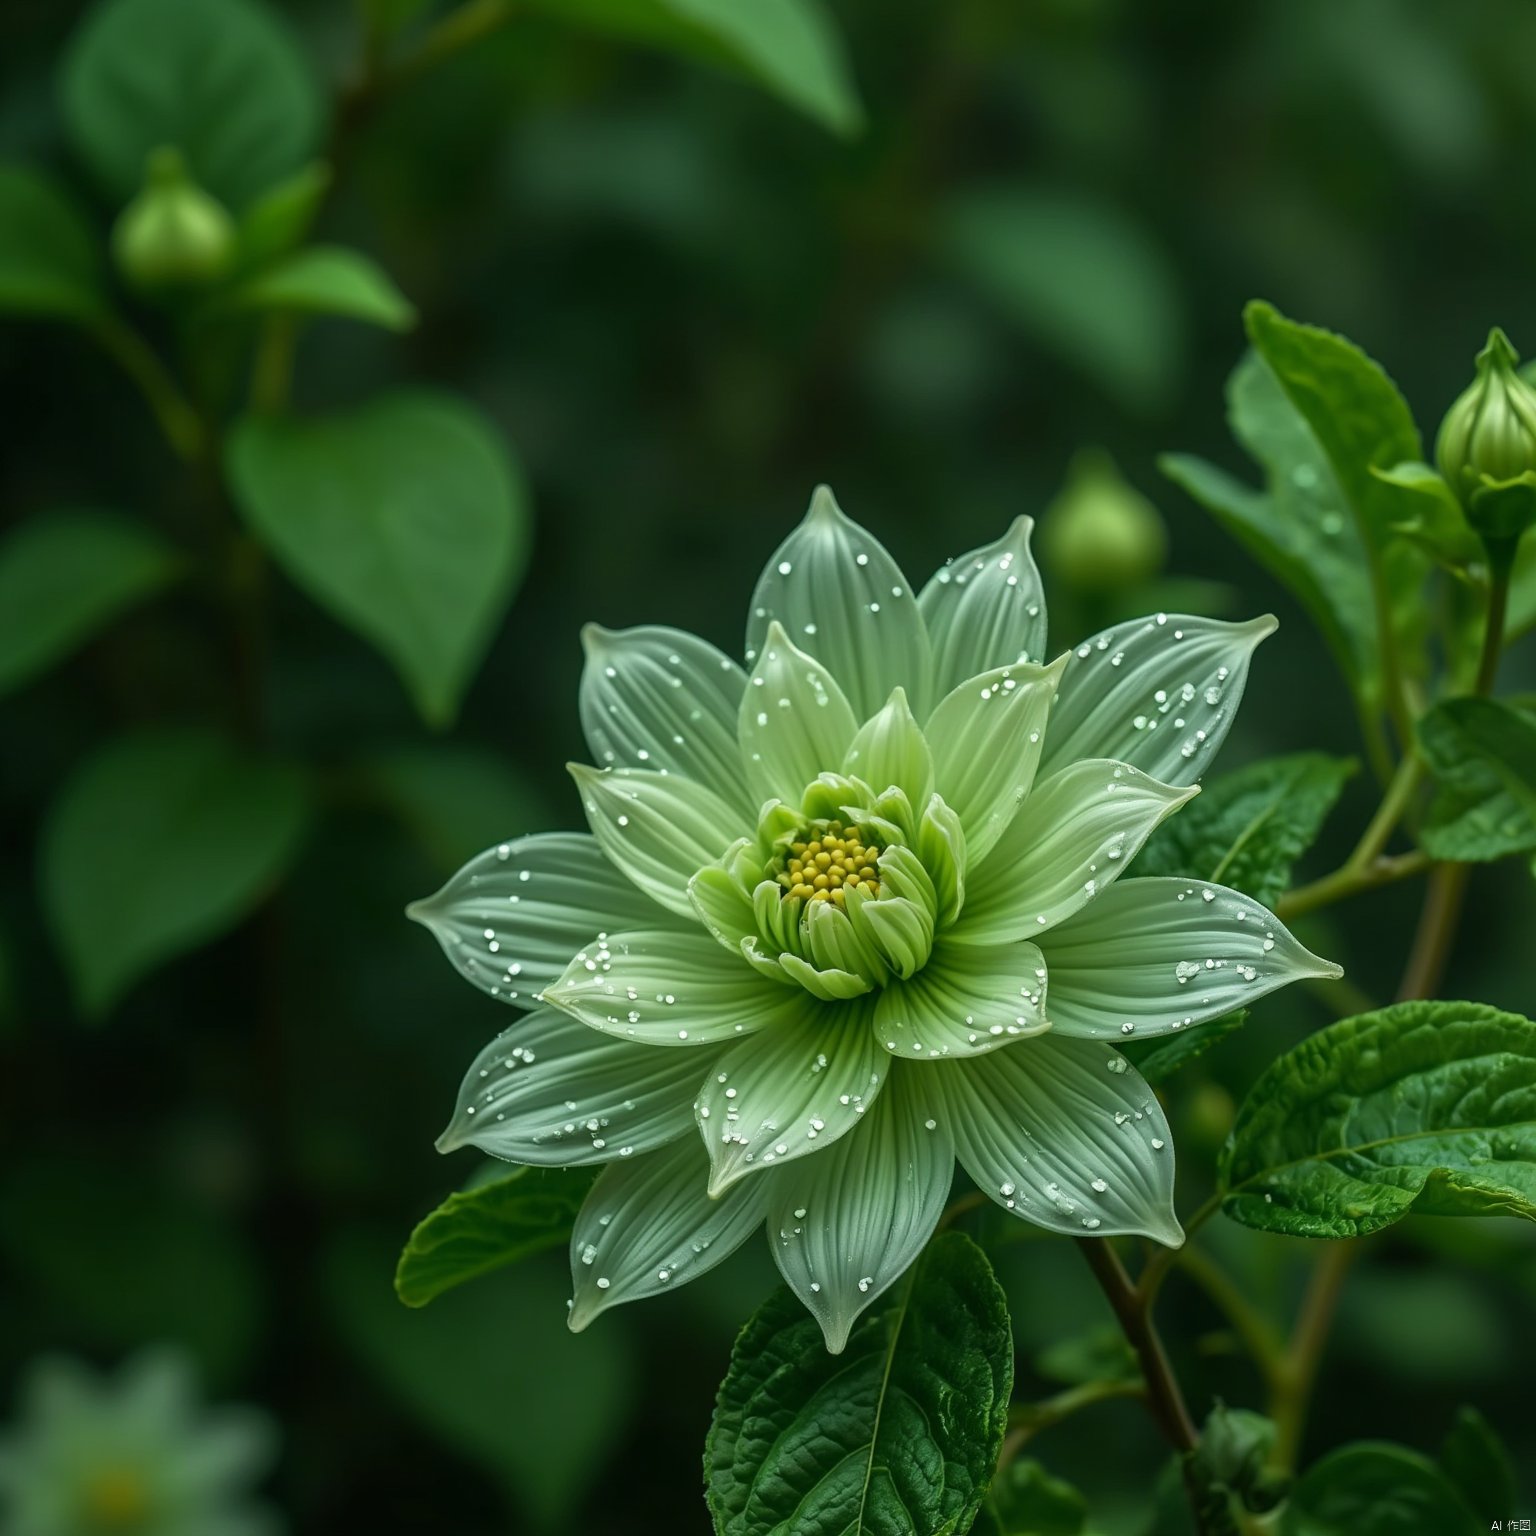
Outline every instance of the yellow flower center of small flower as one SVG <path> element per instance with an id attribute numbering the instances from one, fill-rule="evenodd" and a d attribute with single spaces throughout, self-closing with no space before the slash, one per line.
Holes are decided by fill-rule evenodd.
<path id="1" fill-rule="evenodd" d="M 146 1482 L 137 1469 L 127 1466 L 108 1466 L 93 1474 L 85 1490 L 84 1511 L 91 1528 L 101 1531 L 138 1531 L 151 1513 L 151 1502 Z"/>
<path id="2" fill-rule="evenodd" d="M 773 875 L 782 888 L 782 899 L 830 901 L 842 907 L 846 892 L 856 888 L 872 898 L 880 889 L 877 861 L 882 848 L 871 836 L 838 820 L 812 823 L 804 840 L 793 841 L 777 864 Z"/>

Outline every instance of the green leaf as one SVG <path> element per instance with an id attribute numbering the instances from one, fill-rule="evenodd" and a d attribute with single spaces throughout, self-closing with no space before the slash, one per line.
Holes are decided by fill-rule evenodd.
<path id="1" fill-rule="evenodd" d="M 968 1530 L 984 1496 L 1005 1428 L 1012 1377 L 1012 1344 L 1005 1299 L 984 1255 L 967 1237 L 953 1232 L 935 1239 L 890 1304 L 864 1315 L 840 1356 L 826 1353 L 819 1326 L 788 1290 L 779 1290 L 759 1309 L 738 1339 L 719 1395 L 705 1453 L 707 1496 L 718 1536 L 763 1536 L 792 1529 L 797 1536 L 956 1536 Z"/>
<path id="2" fill-rule="evenodd" d="M 1435 858 L 1463 861 L 1488 861 L 1536 849 L 1536 816 L 1533 812 L 1532 742 L 1536 742 L 1536 697 L 1497 701 L 1467 698 L 1444 701 L 1421 718 L 1417 725 L 1421 749 L 1438 787 L 1419 835 L 1423 848 Z"/>
<path id="3" fill-rule="evenodd" d="M 1413 501 L 1407 502 L 1393 528 L 1423 548 L 1438 564 L 1464 580 L 1471 569 L 1480 567 L 1486 572 L 1488 561 L 1483 542 L 1474 532 L 1458 499 L 1439 472 L 1425 463 L 1402 463 L 1389 470 L 1373 468 L 1372 472 L 1380 480 L 1413 493 Z"/>
<path id="4" fill-rule="evenodd" d="M 238 264 L 245 271 L 291 251 L 307 236 L 332 181 L 331 168 L 324 162 L 315 160 L 267 190 L 246 209 L 238 225 Z"/>
<path id="5" fill-rule="evenodd" d="M 1035 1372 L 1045 1379 L 1071 1386 L 1102 1380 L 1133 1381 L 1140 1378 L 1141 1372 L 1134 1352 L 1117 1325 L 1103 1325 L 1054 1341 L 1037 1356 L 1034 1362 Z"/>
<path id="6" fill-rule="evenodd" d="M 540 8 L 557 18 L 707 61 L 748 77 L 836 134 L 851 135 L 862 126 L 863 116 L 841 41 L 821 0 L 757 0 L 746 6 L 735 0 L 539 0 Z"/>
<path id="7" fill-rule="evenodd" d="M 1119 1048 L 1138 1070 L 1149 1085 L 1157 1087 L 1247 1022 L 1249 1010 L 1241 1008 L 1203 1024 L 1196 1025 L 1158 1039 L 1126 1042 Z"/>
<path id="8" fill-rule="evenodd" d="M 1337 1238 L 1373 1233 L 1413 1212 L 1434 1215 L 1512 1214 L 1536 1220 L 1536 1022 L 1482 1005 L 1462 1002 L 1409 1002 L 1341 1021 L 1313 1035 L 1269 1066 L 1242 1104 L 1220 1163 L 1225 1213 L 1251 1227 L 1298 1236 Z"/>
<path id="9" fill-rule="evenodd" d="M 180 561 L 175 551 L 149 529 L 121 515 L 105 512 L 59 512 L 24 523 L 0 541 L 0 697 L 17 688 L 68 655 L 124 611 L 162 589 L 179 573 Z"/>
<path id="10" fill-rule="evenodd" d="M 95 320 L 105 310 L 99 243 L 84 215 L 59 185 L 27 166 L 0 166 L 0 310 L 79 321 Z"/>
<path id="11" fill-rule="evenodd" d="M 1440 1470 L 1487 1529 L 1493 1520 L 1506 1518 L 1516 1504 L 1517 1490 L 1514 1468 L 1508 1451 L 1481 1413 L 1471 1407 L 1462 1407 L 1439 1452 Z"/>
<path id="12" fill-rule="evenodd" d="M 1450 1536 L 1470 1536 L 1484 1529 L 1458 1497 L 1456 1490 L 1425 1456 L 1385 1442 L 1362 1442 L 1338 1449 L 1321 1459 L 1299 1479 L 1282 1514 L 1279 1536 L 1401 1536 L 1408 1532 Z"/>
<path id="13" fill-rule="evenodd" d="M 1184 306 L 1167 258 L 1152 236 L 1113 206 L 1022 185 L 1007 185 L 963 191 L 940 211 L 938 240 L 942 255 L 1014 324 L 1133 410 L 1156 409 L 1179 380 L 1185 347 Z"/>
<path id="14" fill-rule="evenodd" d="M 365 254 L 341 246 L 314 246 L 299 251 L 267 267 L 240 285 L 229 297 L 234 308 L 353 319 L 397 331 L 407 330 L 415 324 L 416 311 L 386 273 Z"/>
<path id="15" fill-rule="evenodd" d="M 1087 1519 L 1087 1505 L 1081 1493 L 1068 1483 L 1051 1475 L 1039 1462 L 1027 1458 L 1013 1461 L 994 1481 L 985 1500 L 982 1519 L 977 1528 L 978 1536 L 1081 1536 Z"/>
<path id="16" fill-rule="evenodd" d="M 42 899 L 57 942 L 66 958 L 82 1010 L 102 1016 L 146 972 L 228 930 L 258 904 L 284 871 L 297 849 L 305 821 L 305 788 L 299 775 L 286 765 L 245 756 L 218 735 L 202 729 L 162 729 L 114 740 L 81 766 L 56 798 L 43 829 L 39 875 Z"/>
<path id="17" fill-rule="evenodd" d="M 416 1227 L 400 1257 L 394 1280 L 399 1299 L 411 1308 L 422 1307 L 451 1288 L 533 1254 L 568 1242 L 575 1217 L 593 1181 L 591 1169 L 529 1169 L 519 1167 L 506 1177 L 453 1194 Z"/>
<path id="18" fill-rule="evenodd" d="M 228 469 L 242 513 L 294 581 L 327 610 L 376 646 L 398 670 L 423 717 L 435 727 L 449 723 L 505 611 L 526 560 L 529 516 L 523 483 L 497 431 L 475 409 L 451 396 L 403 391 L 381 397 L 349 414 L 314 420 L 248 418 L 236 428 L 228 448 Z"/>
<path id="19" fill-rule="evenodd" d="M 165 145 L 181 150 L 196 181 L 237 211 L 306 162 L 321 136 L 322 108 L 317 84 L 305 56 L 283 22 L 258 0 L 103 0 L 89 12 L 73 36 L 63 64 L 62 95 L 65 121 L 76 149 L 113 200 L 123 203 L 140 187 L 149 153 Z"/>
<path id="20" fill-rule="evenodd" d="M 1179 875 L 1227 884 L 1271 909 L 1290 883 L 1293 865 L 1309 849 L 1355 768 L 1355 762 L 1318 753 L 1299 753 L 1262 761 L 1203 784 L 1202 793 L 1154 832 L 1135 861 L 1136 875 Z"/>

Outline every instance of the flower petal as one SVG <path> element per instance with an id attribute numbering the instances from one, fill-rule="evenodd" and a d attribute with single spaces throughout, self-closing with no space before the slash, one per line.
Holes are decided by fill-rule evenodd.
<path id="1" fill-rule="evenodd" d="M 967 680 L 939 702 L 925 729 L 934 754 L 936 790 L 961 818 L 970 865 L 979 863 L 1002 835 L 1032 784 L 1046 732 L 1046 720 L 1067 658 L 1046 667 L 1024 664 L 998 668 Z"/>
<path id="2" fill-rule="evenodd" d="M 1009 1212 L 1043 1227 L 1076 1236 L 1139 1233 L 1174 1247 L 1183 1241 L 1173 1209 L 1173 1160 L 1168 1124 L 1151 1088 L 1118 1052 L 1098 1042 L 1057 1038 L 1054 1032 L 977 1060 L 937 1064 L 926 1069 L 939 1079 L 959 1160 L 983 1192 Z"/>
<path id="3" fill-rule="evenodd" d="M 728 1257 L 761 1224 L 768 1194 L 763 1181 L 750 1181 L 712 1200 L 706 1192 L 709 1161 L 696 1138 L 689 1136 L 653 1153 L 609 1165 L 601 1174 L 577 1216 L 570 1248 L 574 1295 L 568 1326 L 578 1333 L 607 1308 L 674 1289 L 698 1277 Z"/>
<path id="4" fill-rule="evenodd" d="M 726 952 L 710 935 L 695 931 L 655 930 L 613 934 L 578 953 L 558 982 L 544 990 L 545 1000 L 595 1030 L 652 1046 L 695 1046 L 730 1040 L 769 1026 L 792 1022 L 808 1005 L 796 991 L 768 983 L 743 959 Z"/>
<path id="5" fill-rule="evenodd" d="M 1029 547 L 1034 521 L 1021 515 L 1001 538 L 959 557 L 938 570 L 919 595 L 919 607 L 925 619 L 934 656 L 936 687 L 944 693 L 972 677 L 995 668 L 1025 661 L 1041 662 L 1045 654 L 1047 621 L 1042 582 Z"/>
<path id="6" fill-rule="evenodd" d="M 747 677 L 739 665 L 702 639 L 665 626 L 643 626 L 616 632 L 589 623 L 581 632 L 587 659 L 580 686 L 580 720 L 597 765 L 669 771 L 711 787 L 749 817 L 756 809 L 743 789 L 735 726 Z"/>
<path id="7" fill-rule="evenodd" d="M 713 1060 L 713 1053 L 661 1050 L 610 1038 L 552 1008 L 541 1008 L 501 1033 L 480 1052 L 465 1076 L 452 1121 L 437 1144 L 444 1153 L 469 1144 L 496 1158 L 537 1166 L 568 1166 L 597 1163 L 652 1150 L 694 1130 L 693 1102 Z"/>
<path id="8" fill-rule="evenodd" d="M 771 621 L 778 620 L 794 642 L 807 648 L 831 670 L 861 721 L 876 713 L 897 685 L 905 687 L 920 719 L 930 695 L 931 654 L 925 626 L 909 582 L 878 541 L 842 513 L 828 488 L 821 486 L 814 492 L 806 518 L 772 556 L 753 594 L 746 638 L 746 657 L 750 665 L 761 651 Z"/>
<path id="9" fill-rule="evenodd" d="M 979 869 L 973 869 L 967 880 L 964 915 L 948 935 L 955 943 L 996 944 L 1046 931 L 1084 906 L 1123 871 L 1156 825 L 1199 791 L 1165 785 L 1128 765 L 1104 759 L 1088 759 L 1065 767 L 1034 787 L 1000 841 Z"/>
<path id="10" fill-rule="evenodd" d="M 690 918 L 695 915 L 686 890 L 690 879 L 701 867 L 718 861 L 739 828 L 741 816 L 707 787 L 674 775 L 631 769 L 596 769 L 573 763 L 567 767 L 576 780 L 591 830 L 610 861 L 638 888 L 673 913 Z"/>
<path id="11" fill-rule="evenodd" d="M 798 803 L 809 785 L 823 771 L 841 762 L 858 727 L 853 711 L 827 665 L 796 647 L 775 620 L 766 634 L 761 655 L 741 701 L 738 725 L 740 757 L 744 760 L 747 786 L 759 803 L 776 797 Z"/>
<path id="12" fill-rule="evenodd" d="M 884 706 L 861 727 L 849 747 L 841 768 L 844 774 L 857 777 L 876 790 L 877 795 L 891 787 L 902 790 L 911 805 L 922 805 L 932 790 L 933 758 L 926 739 L 913 715 L 904 689 L 897 687 Z"/>
<path id="13" fill-rule="evenodd" d="M 1112 627 L 1078 646 L 1071 654 L 1051 719 L 1042 766 L 1049 773 L 1084 758 L 1114 758 L 1170 784 L 1193 784 L 1206 770 L 1230 727 L 1243 692 L 1252 650 L 1277 627 L 1272 615 L 1237 624 L 1190 616 L 1161 614 Z"/>
<path id="14" fill-rule="evenodd" d="M 922 1069 L 896 1071 L 856 1131 L 815 1156 L 757 1181 L 770 1189 L 767 1218 L 770 1243 L 781 1274 L 821 1325 L 830 1353 L 841 1353 L 855 1320 L 908 1269 L 935 1230 L 952 1183 L 954 1155 L 951 1139 L 938 1123 L 942 1100 L 930 1082 L 924 1085 Z"/>
<path id="15" fill-rule="evenodd" d="M 1050 984 L 1050 1012 L 1055 1034 L 1099 1039 L 1159 1035 L 1223 1015 L 1299 978 L 1336 979 L 1343 970 L 1306 950 L 1270 912 L 1235 890 L 1199 881 L 1157 877 L 1119 880 L 1078 914 L 1042 938 Z"/>
<path id="16" fill-rule="evenodd" d="M 601 932 L 615 929 L 662 927 L 672 922 L 668 914 L 617 872 L 592 836 L 582 833 L 544 833 L 502 843 L 471 860 L 434 895 L 411 904 L 406 914 L 429 928 L 460 975 L 491 996 L 527 1009 L 534 1006 L 539 992 L 562 973 L 575 952 Z"/>
<path id="17" fill-rule="evenodd" d="M 820 1151 L 855 1126 L 879 1092 L 890 1067 L 871 1036 L 868 1007 L 854 1002 L 803 1006 L 801 1016 L 732 1046 L 718 1059 L 700 1094 L 695 1108 L 711 1161 L 710 1189 L 715 1195 L 746 1175 Z"/>
<path id="18" fill-rule="evenodd" d="M 1046 966 L 1039 949 L 1033 943 L 1009 943 L 990 947 L 952 946 L 941 939 L 925 967 L 908 981 L 889 984 L 875 1002 L 874 1030 L 878 1042 L 891 1054 L 921 1060 L 989 1051 L 1050 1028 L 1046 1007 Z"/>

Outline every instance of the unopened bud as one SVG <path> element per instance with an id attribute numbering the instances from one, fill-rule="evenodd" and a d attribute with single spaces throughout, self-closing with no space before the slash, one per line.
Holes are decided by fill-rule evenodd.
<path id="1" fill-rule="evenodd" d="M 154 152 L 149 159 L 145 186 L 121 213 L 112 233 L 112 248 L 117 264 L 130 283 L 143 288 L 193 287 L 213 281 L 227 268 L 234 253 L 236 234 L 232 219 L 224 206 L 191 179 L 180 151 L 166 146 Z"/>
<path id="2" fill-rule="evenodd" d="M 1166 551 L 1166 532 L 1161 517 L 1152 504 L 1124 480 L 1107 454 L 1094 450 L 1077 455 L 1064 490 L 1042 517 L 1040 533 L 1043 557 L 1056 575 L 1079 590 L 1091 592 L 1123 591 L 1141 585 L 1158 574 Z"/>
<path id="3" fill-rule="evenodd" d="M 1502 331 L 1495 327 L 1476 361 L 1476 378 L 1445 414 L 1437 439 L 1436 458 L 1441 473 L 1467 511 L 1469 521 L 1486 539 L 1514 538 L 1536 518 L 1536 391 L 1516 371 L 1518 355 Z"/>

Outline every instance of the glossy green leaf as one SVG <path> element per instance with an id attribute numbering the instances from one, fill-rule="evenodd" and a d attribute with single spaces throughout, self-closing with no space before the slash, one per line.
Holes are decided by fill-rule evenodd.
<path id="1" fill-rule="evenodd" d="M 978 1536 L 1081 1536 L 1087 1519 L 1087 1504 L 1081 1493 L 1070 1484 L 1051 1475 L 1038 1461 L 1023 1457 L 1012 1462 L 991 1484 L 976 1531 Z"/>
<path id="2" fill-rule="evenodd" d="M 266 267 L 242 284 L 231 296 L 230 302 L 239 309 L 346 318 L 404 332 L 415 324 L 416 311 L 387 274 L 368 255 L 342 246 L 318 245 L 298 251 Z"/>
<path id="3" fill-rule="evenodd" d="M 410 1307 L 422 1307 L 451 1288 L 528 1256 L 567 1243 L 577 1213 L 592 1183 L 591 1171 L 574 1169 L 532 1169 L 519 1167 L 505 1177 L 452 1194 L 414 1229 L 396 1267 L 395 1287 L 400 1300 Z"/>
<path id="4" fill-rule="evenodd" d="M 1125 1042 L 1120 1048 L 1151 1087 L 1157 1087 L 1246 1023 L 1250 1010 L 1241 1008 L 1215 1019 L 1157 1039 Z"/>
<path id="5" fill-rule="evenodd" d="M 64 190 L 43 174 L 25 165 L 0 166 L 0 310 L 89 322 L 104 312 L 105 300 L 102 286 L 100 245 L 87 220 Z"/>
<path id="6" fill-rule="evenodd" d="M 1280 1536 L 1398 1536 L 1410 1532 L 1449 1536 L 1472 1536 L 1485 1528 L 1460 1499 L 1455 1488 L 1425 1456 L 1385 1442 L 1360 1442 L 1329 1453 L 1307 1471 L 1295 1485 L 1280 1520 Z"/>
<path id="7" fill-rule="evenodd" d="M 1341 1021 L 1318 1032 L 1275 1061 L 1248 1093 L 1221 1159 L 1225 1213 L 1254 1228 L 1300 1236 L 1336 1238 L 1370 1234 L 1410 1214 L 1536 1216 L 1536 1022 L 1472 1002 L 1409 1002 Z"/>
<path id="8" fill-rule="evenodd" d="M 84 1012 L 102 1015 L 146 972 L 228 930 L 264 898 L 297 852 L 306 817 L 306 788 L 297 772 L 283 763 L 249 757 L 211 731 L 189 728 L 145 732 L 110 742 L 74 772 L 51 807 L 42 833 L 39 877 L 44 907 Z"/>
<path id="9" fill-rule="evenodd" d="M 984 1254 L 960 1233 L 937 1237 L 887 1306 L 864 1315 L 840 1356 L 826 1353 L 820 1328 L 788 1290 L 778 1291 L 759 1309 L 736 1342 L 705 1447 L 707 1496 L 718 1536 L 913 1536 L 957 1536 L 969 1530 L 987 1486 L 1004 1430 L 1012 1378 L 1012 1342 L 1005 1300 Z"/>
<path id="10" fill-rule="evenodd" d="M 257 0 L 105 0 L 90 10 L 74 35 L 63 63 L 62 97 L 65 121 L 76 149 L 111 198 L 122 204 L 141 186 L 148 155 L 164 145 L 180 149 L 196 181 L 231 208 L 241 209 L 305 162 L 319 141 L 323 111 L 316 81 L 301 48 L 275 13 Z"/>
<path id="11" fill-rule="evenodd" d="M 1224 883 L 1271 908 L 1290 883 L 1293 865 L 1311 846 L 1356 764 L 1319 753 L 1299 753 L 1262 761 L 1203 784 L 1201 794 L 1153 832 L 1138 857 L 1133 870 L 1140 875 L 1178 875 Z"/>
<path id="12" fill-rule="evenodd" d="M 228 469 L 243 515 L 296 583 L 332 614 L 374 644 L 399 671 L 425 720 L 438 727 L 450 722 L 508 604 L 527 557 L 528 509 L 522 481 L 494 427 L 464 402 L 436 393 L 402 392 L 383 396 L 349 414 L 314 420 L 248 418 L 237 427 L 228 450 Z"/>
<path id="13" fill-rule="evenodd" d="M 72 511 L 55 513 L 22 524 L 0 540 L 0 696 L 15 689 L 64 658 L 127 609 L 165 587 L 179 573 L 180 561 L 175 551 L 148 528 L 116 513 Z"/>
<path id="14" fill-rule="evenodd" d="M 1536 817 L 1529 766 L 1532 742 L 1536 740 L 1536 696 L 1498 701 L 1471 699 L 1447 700 L 1418 720 L 1420 747 L 1436 781 L 1437 790 L 1419 834 L 1422 845 L 1433 857 L 1462 861 L 1487 861 L 1536 849 Z M 1521 764 L 1527 765 L 1523 782 Z"/>
<path id="15" fill-rule="evenodd" d="M 1506 1519 L 1515 1508 L 1518 1495 L 1514 1468 L 1509 1452 L 1482 1414 L 1472 1407 L 1461 1407 L 1441 1447 L 1438 1459 L 1441 1472 L 1459 1493 L 1463 1501 L 1480 1518 L 1487 1530 L 1496 1519 Z"/>
<path id="16" fill-rule="evenodd" d="M 1463 579 L 1473 567 L 1487 568 L 1487 555 L 1483 543 L 1472 528 L 1458 499 L 1439 472 L 1425 463 L 1402 463 L 1389 470 L 1373 468 L 1372 473 L 1385 482 L 1413 493 L 1412 500 L 1405 499 L 1402 511 L 1393 527 L 1425 550 L 1441 566 Z"/>

